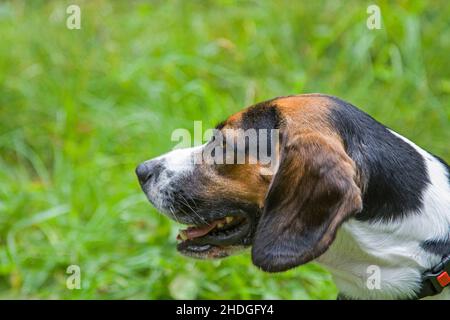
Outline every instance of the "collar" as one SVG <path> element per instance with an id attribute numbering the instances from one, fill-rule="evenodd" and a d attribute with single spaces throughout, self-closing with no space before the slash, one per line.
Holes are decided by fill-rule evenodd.
<path id="1" fill-rule="evenodd" d="M 438 294 L 442 292 L 446 287 L 450 287 L 450 254 L 445 256 L 439 264 L 429 270 L 425 271 L 422 276 L 421 289 L 417 295 L 417 300 L 428 296 L 433 296 Z"/>

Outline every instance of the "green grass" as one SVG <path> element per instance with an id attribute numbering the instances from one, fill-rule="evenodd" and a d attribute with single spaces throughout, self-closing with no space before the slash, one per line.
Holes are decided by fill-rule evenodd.
<path id="1" fill-rule="evenodd" d="M 309 92 L 321 92 L 336 95 L 355 104 L 382 122 L 432 152 L 450 161 L 450 107 L 449 24 L 450 8 L 447 1 L 375 1 L 382 7 L 383 30 L 369 31 L 366 27 L 366 7 L 374 1 L 303 1 L 154 1 L 150 3 L 134 1 L 75 1 L 5 1 L 0 3 L 0 298 L 85 298 L 89 299 L 134 298 L 241 298 L 334 299 L 337 291 L 328 274 L 316 265 L 310 264 L 282 274 L 267 275 L 251 265 L 249 253 L 219 261 L 195 261 L 177 255 L 175 248 L 177 225 L 157 213 L 147 202 L 134 176 L 134 168 L 139 162 L 170 150 L 175 144 L 169 140 L 175 128 L 193 129 L 193 120 L 203 120 L 204 127 L 211 126 L 244 106 L 276 96 Z M 65 27 L 66 5 L 78 3 L 82 10 L 82 30 L 69 30 Z M 82 290 L 67 290 L 65 268 L 72 263 L 81 266 Z"/>

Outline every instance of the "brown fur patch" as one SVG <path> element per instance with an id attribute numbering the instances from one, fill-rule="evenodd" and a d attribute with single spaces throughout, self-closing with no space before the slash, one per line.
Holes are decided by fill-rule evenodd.
<path id="1" fill-rule="evenodd" d="M 346 157 L 341 138 L 328 122 L 328 116 L 333 102 L 328 97 L 317 94 L 309 94 L 278 98 L 249 107 L 231 116 L 219 126 L 221 130 L 232 129 L 240 129 L 243 125 L 242 121 L 248 111 L 258 112 L 258 107 L 265 108 L 272 105 L 279 111 L 283 123 L 280 129 L 288 140 L 288 144 L 310 139 L 316 146 L 320 145 L 324 153 L 333 153 L 339 155 L 347 165 L 343 164 L 344 168 L 351 167 L 354 171 L 354 164 L 350 158 Z M 262 166 L 258 164 L 229 164 L 217 165 L 210 180 L 215 183 L 210 184 L 205 192 L 212 194 L 216 197 L 230 197 L 258 204 L 261 209 L 264 205 L 264 201 L 273 176 L 261 175 Z M 302 168 L 292 168 L 292 179 L 305 175 Z M 299 160 L 308 158 L 309 154 L 299 154 Z M 317 137 L 319 133 L 321 138 L 314 141 L 313 137 Z"/>
<path id="2" fill-rule="evenodd" d="M 330 112 L 330 108 L 333 103 L 328 97 L 317 94 L 309 94 L 307 95 L 301 95 L 277 98 L 273 100 L 273 102 L 285 117 L 285 121 L 286 129 L 292 132 L 305 133 L 314 132 L 318 132 L 341 139 L 332 127 L 328 120 L 328 116 Z"/>

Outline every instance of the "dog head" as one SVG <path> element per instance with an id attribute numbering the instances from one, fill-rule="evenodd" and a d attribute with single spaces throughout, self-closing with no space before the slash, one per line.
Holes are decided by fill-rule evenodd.
<path id="1" fill-rule="evenodd" d="M 178 250 L 185 255 L 201 258 L 218 258 L 227 256 L 238 250 L 252 246 L 252 262 L 267 272 L 283 271 L 307 262 L 321 255 L 330 246 L 341 223 L 362 209 L 362 202 L 355 164 L 347 154 L 340 136 L 329 123 L 328 115 L 332 100 L 323 95 L 301 95 L 275 99 L 254 105 L 232 116 L 216 127 L 217 132 L 208 143 L 199 147 L 175 150 L 167 154 L 140 164 L 136 170 L 142 188 L 151 203 L 159 210 L 176 221 L 190 226 L 180 232 Z M 260 153 L 264 149 L 271 162 L 264 161 Z M 256 139 L 251 141 L 245 133 L 256 133 Z M 213 157 L 214 161 L 205 160 L 205 154 Z"/>

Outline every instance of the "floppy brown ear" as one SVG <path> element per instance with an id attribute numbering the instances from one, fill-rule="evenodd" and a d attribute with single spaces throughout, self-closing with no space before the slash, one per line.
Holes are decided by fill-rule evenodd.
<path id="1" fill-rule="evenodd" d="M 283 271 L 305 263 L 319 256 L 326 251 L 334 239 L 338 228 L 343 221 L 362 209 L 361 193 L 355 181 L 356 174 L 355 165 L 344 149 L 342 142 L 337 138 L 315 132 L 282 138 L 280 165 L 271 183 L 265 202 L 264 210 L 257 227 L 252 249 L 252 259 L 254 264 L 266 271 L 273 272 Z"/>

